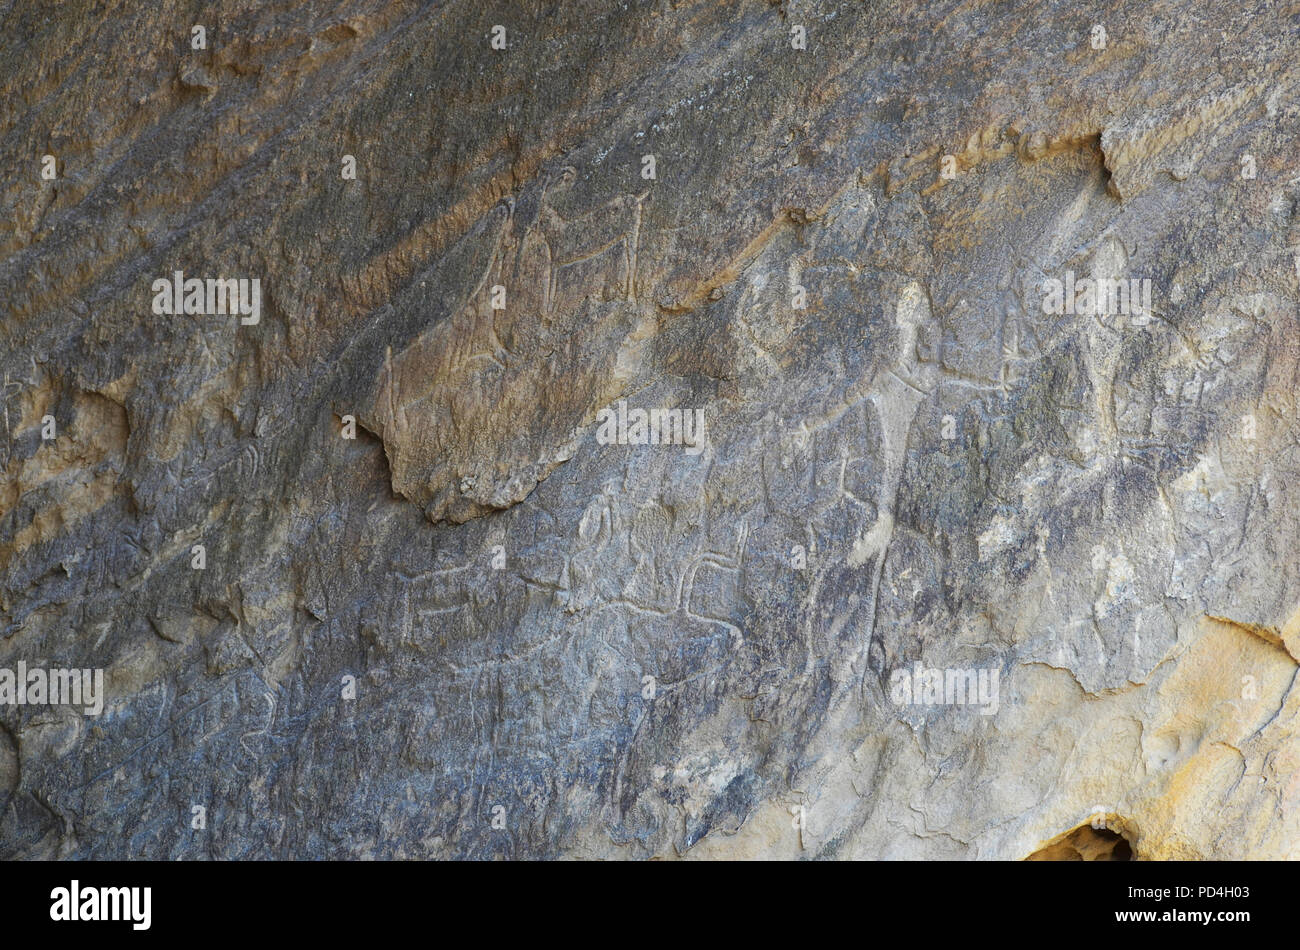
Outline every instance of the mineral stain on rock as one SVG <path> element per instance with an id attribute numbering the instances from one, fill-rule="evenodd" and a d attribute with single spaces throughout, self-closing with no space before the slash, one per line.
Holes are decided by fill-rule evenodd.
<path id="1" fill-rule="evenodd" d="M 1232 3 L 1045 3 L 1030 17 L 1007 5 L 655 0 L 621 4 L 347 0 L 337 5 L 17 3 L 0 21 L 0 665 L 104 670 L 103 715 L 0 699 L 0 858 L 1290 858 L 1300 837 L 1296 389 L 1300 373 L 1300 72 L 1286 14 L 1247 17 Z M 179 272 L 261 288 L 257 322 L 205 305 L 154 312 L 152 286 Z M 700 451 L 635 429 L 599 439 L 599 420 L 617 406 L 704 419 Z M 891 694 L 895 672 L 913 671 L 907 703 Z M 969 683 L 997 683 L 999 696 L 971 702 Z"/>

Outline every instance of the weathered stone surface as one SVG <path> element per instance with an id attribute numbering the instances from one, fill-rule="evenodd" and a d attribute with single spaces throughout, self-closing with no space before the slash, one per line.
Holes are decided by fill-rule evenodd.
<path id="1" fill-rule="evenodd" d="M 1170 3 L 869 5 L 844 2 L 441 3 L 357 0 L 331 5 L 17 3 L 0 13 L 1 374 L 0 667 L 103 668 L 107 698 L 98 718 L 67 705 L 0 705 L 0 857 L 881 857 L 886 858 L 1299 857 L 1300 566 L 1296 560 L 1300 329 L 1300 6 Z M 174 274 L 260 280 L 260 316 L 154 313 L 153 281 Z M 1151 313 L 1045 313 L 1046 280 L 1150 280 Z M 704 411 L 703 444 L 603 444 L 607 409 Z M 899 672 L 969 670 L 986 703 L 899 703 Z"/>

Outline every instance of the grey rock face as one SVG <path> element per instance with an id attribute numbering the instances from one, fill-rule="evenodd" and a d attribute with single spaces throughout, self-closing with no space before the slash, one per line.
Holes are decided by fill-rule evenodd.
<path id="1" fill-rule="evenodd" d="M 846 2 L 438 3 L 368 0 L 281 10 L 239 0 L 156 9 L 16 2 L 0 29 L 0 204 L 0 374 L 0 669 L 103 669 L 103 714 L 69 703 L 7 703 L 0 673 L 0 858 L 609 857 L 1015 858 L 1128 852 L 1142 858 L 1289 857 L 1300 839 L 1296 673 L 1300 650 L 1296 387 L 1300 364 L 1300 79 L 1295 8 L 1249 16 L 1237 4 L 1109 3 L 1086 13 L 1062 2 L 1025 10 L 949 1 L 901 11 Z M 204 294 L 160 314 L 156 281 L 257 279 L 257 314 L 216 313 Z"/>

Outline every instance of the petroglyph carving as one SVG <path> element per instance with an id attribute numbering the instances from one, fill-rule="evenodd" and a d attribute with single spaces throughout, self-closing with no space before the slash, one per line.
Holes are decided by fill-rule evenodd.
<path id="1" fill-rule="evenodd" d="M 449 313 L 402 350 L 385 354 L 371 397 L 372 424 L 383 437 L 391 466 L 393 490 L 422 505 L 431 518 L 461 521 L 518 503 L 572 451 L 573 429 L 585 407 L 585 393 L 603 386 L 604 366 L 574 368 L 592 379 L 574 387 L 572 399 L 551 404 L 552 413 L 540 414 L 527 394 L 533 386 L 574 361 L 574 348 L 559 356 L 557 340 L 613 332 L 609 329 L 551 324 L 574 318 L 582 300 L 604 281 L 621 301 L 634 302 L 642 203 L 648 193 L 618 196 L 593 209 L 566 218 L 551 200 L 576 177 L 570 169 L 546 178 L 530 196 L 502 201 L 485 217 L 461 250 L 475 283 Z M 508 459 L 486 448 L 482 432 L 508 413 L 535 417 L 516 429 Z"/>
<path id="2" fill-rule="evenodd" d="M 875 407 L 880 426 L 883 475 L 877 490 L 875 523 L 855 541 L 847 562 L 855 569 L 874 559 L 870 591 L 871 600 L 864 649 L 869 651 L 873 640 L 882 571 L 895 526 L 895 506 L 907 455 L 909 432 L 919 407 L 939 383 L 939 370 L 934 349 L 937 331 L 927 292 L 915 280 L 904 287 L 896 306 L 897 357 L 894 363 L 881 368 L 873 379 L 869 399 Z"/>
<path id="3" fill-rule="evenodd" d="M 428 635 L 436 631 L 436 624 L 443 623 L 448 616 L 472 604 L 471 594 L 465 581 L 465 573 L 472 565 L 466 564 L 455 567 L 428 571 L 413 575 L 407 575 L 399 571 L 392 572 L 396 585 L 395 607 L 392 614 L 399 642 L 412 642 L 415 637 Z"/>
<path id="4" fill-rule="evenodd" d="M 10 419 L 9 402 L 22 391 L 23 385 L 21 381 L 11 381 L 7 371 L 4 376 L 3 388 L 0 388 L 0 410 L 3 414 L 5 433 L 5 461 L 6 467 L 10 458 L 12 437 Z"/>
<path id="5" fill-rule="evenodd" d="M 264 737 L 268 735 L 274 723 L 276 713 L 277 699 L 276 694 L 268 689 L 263 692 L 263 698 L 267 705 L 266 721 L 259 728 L 246 732 L 240 736 L 239 743 L 241 749 L 255 760 L 259 759 L 261 754 L 259 750 L 248 745 L 248 740 L 252 737 Z"/>
<path id="6" fill-rule="evenodd" d="M 692 607 L 696 578 L 702 567 L 732 573 L 738 581 L 743 569 L 743 559 L 749 532 L 748 524 L 742 521 L 737 530 L 737 535 L 733 550 L 729 556 L 721 552 L 705 551 L 692 555 L 679 579 L 675 611 L 690 619 L 706 623 L 717 623 L 726 628 L 734 640 L 734 646 L 738 647 L 743 644 L 743 635 L 740 629 L 726 618 L 698 612 Z"/>
<path id="7" fill-rule="evenodd" d="M 1086 365 L 1094 401 L 1093 409 L 1099 430 L 1096 434 L 1096 444 L 1082 446 L 1091 454 L 1116 455 L 1119 445 L 1119 432 L 1115 414 L 1114 381 L 1122 339 L 1122 331 L 1112 324 L 1127 318 L 1097 312 L 1087 321 L 1086 340 Z M 1100 243 L 1092 258 L 1089 276 L 1094 280 L 1128 280 L 1128 257 L 1122 242 L 1113 236 L 1109 236 Z"/>
<path id="8" fill-rule="evenodd" d="M 514 219 L 514 201 L 504 201 L 495 206 L 490 216 L 496 223 L 487 224 L 494 234 L 486 266 L 462 305 L 454 310 L 439 338 L 439 353 L 438 374 L 450 373 L 473 361 L 484 360 L 504 369 L 507 352 L 498 335 L 496 321 L 505 311 L 493 309 L 490 298 L 490 288 L 503 282 L 508 256 L 508 245 Z M 391 362 L 386 368 L 391 375 Z"/>
<path id="9" fill-rule="evenodd" d="M 596 598 L 593 583 L 597 573 L 597 563 L 614 539 L 619 516 L 617 500 L 606 485 L 601 495 L 588 505 L 579 522 L 578 529 L 579 548 L 566 559 L 565 576 L 566 589 L 559 592 L 558 600 L 567 611 L 574 612 L 593 603 Z"/>
<path id="10" fill-rule="evenodd" d="M 559 279 L 566 270 L 616 249 L 623 266 L 623 300 L 635 301 L 635 283 L 642 214 L 642 203 L 650 192 L 619 196 L 592 210 L 568 219 L 563 218 L 550 203 L 550 194 L 554 186 L 569 187 L 576 178 L 575 169 L 566 166 L 557 176 L 547 178 L 544 184 L 536 223 L 546 246 L 546 267 L 544 275 L 543 313 L 548 316 L 555 311 Z"/>
<path id="11" fill-rule="evenodd" d="M 243 448 L 238 459 L 238 474 L 241 479 L 255 479 L 259 470 L 261 459 L 258 449 L 253 444 L 248 444 Z"/>
<path id="12" fill-rule="evenodd" d="M 722 627 L 736 648 L 743 643 L 743 633 L 728 617 L 725 608 L 707 611 L 699 609 L 695 593 L 700 572 L 711 570 L 731 574 L 737 591 L 740 587 L 744 554 L 749 534 L 748 523 L 740 522 L 732 551 L 703 550 L 692 553 L 667 587 L 655 584 L 655 559 L 661 555 L 652 537 L 638 537 L 615 496 L 607 490 L 589 505 L 578 525 L 579 548 L 565 559 L 563 583 L 552 589 L 557 601 L 571 613 L 590 607 L 599 610 L 612 608 L 625 609 L 645 615 Z M 618 597 L 601 599 L 593 586 L 598 560 L 617 558 L 635 563 Z M 645 523 L 645 507 L 638 513 L 640 522 Z"/>

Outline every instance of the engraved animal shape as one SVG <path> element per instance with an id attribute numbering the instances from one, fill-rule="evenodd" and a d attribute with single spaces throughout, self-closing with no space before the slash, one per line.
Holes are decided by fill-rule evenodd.
<path id="1" fill-rule="evenodd" d="M 555 311 L 557 281 L 564 270 L 594 258 L 621 244 L 624 272 L 624 300 L 635 301 L 635 276 L 642 215 L 642 203 L 649 193 L 619 196 L 593 210 L 569 219 L 563 218 L 550 203 L 549 195 L 556 183 L 568 187 L 577 177 L 574 169 L 566 167 L 556 177 L 548 177 L 543 187 L 536 225 L 544 239 L 548 258 L 544 282 L 543 314 L 549 315 Z"/>
<path id="2" fill-rule="evenodd" d="M 697 612 L 693 605 L 694 590 L 698 574 L 704 568 L 740 574 L 749 532 L 748 524 L 743 522 L 738 526 L 736 540 L 731 553 L 708 550 L 698 551 L 688 557 L 670 594 L 671 606 L 664 606 L 663 601 L 647 603 L 625 592 L 614 600 L 599 601 L 593 585 L 595 559 L 616 556 L 609 548 L 617 542 L 625 542 L 624 556 L 631 558 L 641 554 L 633 543 L 628 526 L 615 496 L 604 492 L 586 509 L 579 526 L 579 551 L 569 558 L 566 568 L 568 589 L 558 594 L 560 602 L 571 612 L 593 605 L 596 610 L 619 607 L 644 615 L 675 619 L 678 624 L 693 622 L 726 629 L 736 648 L 743 644 L 743 635 L 737 626 L 724 617 Z"/>
<path id="3" fill-rule="evenodd" d="M 743 642 L 743 633 L 727 619 L 695 612 L 691 605 L 695 582 L 699 570 L 704 567 L 739 574 L 742 568 L 743 558 L 749 532 L 748 524 L 742 521 L 737 530 L 737 536 L 731 557 L 718 552 L 706 551 L 692 555 L 678 581 L 676 611 L 687 618 L 702 622 L 721 624 L 731 634 L 738 648 Z"/>
<path id="4" fill-rule="evenodd" d="M 504 284 L 514 212 L 514 201 L 507 200 L 498 204 L 489 215 L 486 227 L 493 231 L 484 263 L 474 286 L 446 320 L 437 325 L 429 336 L 419 340 L 395 356 L 389 347 L 380 378 L 376 410 L 383 425 L 401 433 L 408 428 L 408 413 L 412 406 L 426 402 L 431 391 L 441 386 L 463 387 L 478 384 L 480 380 L 458 378 L 467 369 L 476 371 L 483 363 L 505 370 L 509 353 L 498 336 L 496 321 L 503 312 L 491 308 L 492 286 Z"/>
<path id="5" fill-rule="evenodd" d="M 429 634 L 435 631 L 433 625 L 471 604 L 471 593 L 460 576 L 473 565 L 467 564 L 451 568 L 427 571 L 414 575 L 393 571 L 397 584 L 396 607 L 398 642 L 410 642 L 414 634 Z"/>
<path id="6" fill-rule="evenodd" d="M 499 220 L 485 267 L 463 305 L 454 312 L 439 340 L 440 347 L 444 347 L 439 366 L 440 371 L 454 370 L 474 360 L 485 360 L 504 369 L 507 352 L 496 331 L 496 316 L 502 312 L 491 307 L 492 287 L 499 284 L 505 286 L 504 276 L 508 257 L 508 237 L 511 233 L 514 219 L 514 205 L 512 201 L 503 201 L 490 214 Z"/>

